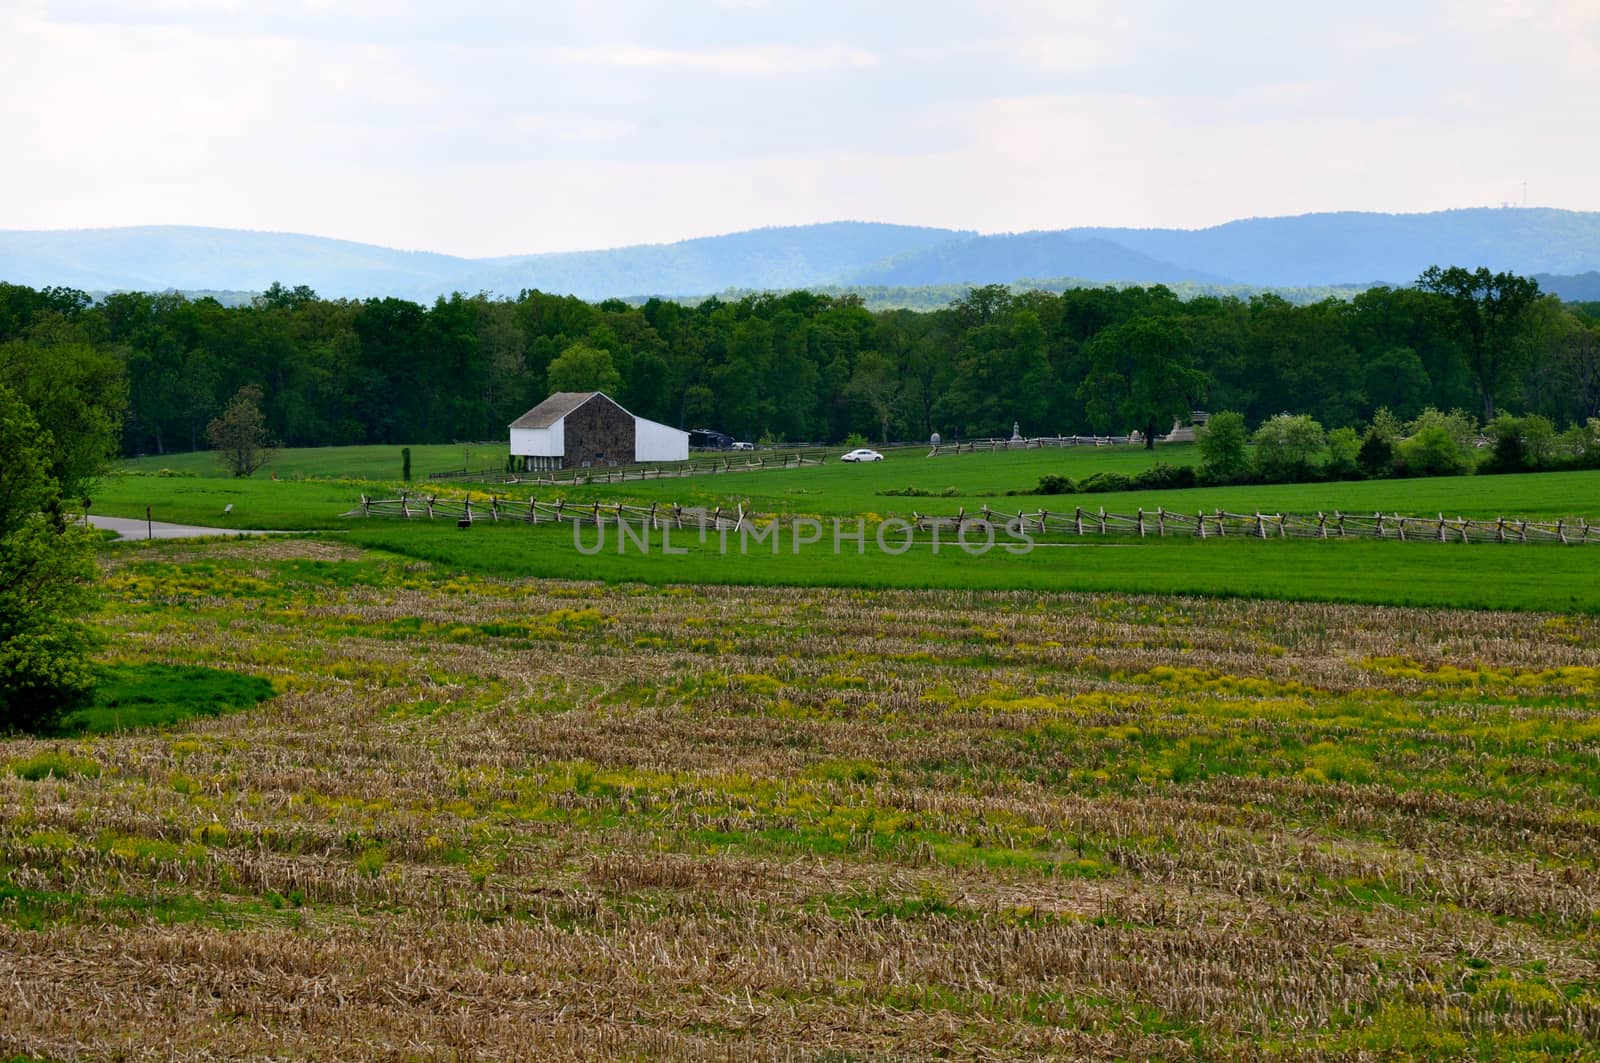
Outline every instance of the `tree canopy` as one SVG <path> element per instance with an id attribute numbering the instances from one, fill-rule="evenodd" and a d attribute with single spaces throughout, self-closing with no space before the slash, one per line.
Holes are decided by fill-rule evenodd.
<path id="1" fill-rule="evenodd" d="M 27 404 L 7 386 L 0 385 L 0 502 L 0 730 L 48 731 L 70 709 L 88 697 L 95 678 L 86 657 L 95 640 L 81 617 L 91 603 L 89 590 L 95 571 L 88 532 L 64 519 L 60 484 L 52 474 L 53 435 L 42 428 Z"/>
<path id="2" fill-rule="evenodd" d="M 127 415 L 110 427 L 127 455 L 205 448 L 207 427 L 245 386 L 258 386 L 265 429 L 284 446 L 502 439 L 505 425 L 554 390 L 605 390 L 638 415 L 683 427 L 712 427 L 742 437 L 835 442 L 855 432 L 878 440 L 1007 436 L 1016 421 L 1028 435 L 1164 430 L 1195 401 L 1240 412 L 1253 427 L 1282 412 L 1309 416 L 1330 430 L 1365 423 L 1383 406 L 1408 421 L 1430 406 L 1540 414 L 1560 429 L 1600 414 L 1600 317 L 1537 296 L 1531 280 L 1452 268 L 1429 272 L 1416 287 L 1367 289 L 1351 297 L 1296 306 L 1275 296 L 1202 295 L 1185 300 L 1164 286 L 1014 292 L 998 284 L 974 288 L 941 309 L 869 311 L 857 296 L 799 291 L 707 299 L 692 306 L 655 298 L 636 306 L 526 291 L 513 300 L 458 294 L 423 305 L 399 299 L 325 300 L 303 285 L 278 284 L 242 307 L 171 293 L 122 292 L 96 300 L 80 292 L 0 284 L 0 379 L 45 407 L 57 379 L 81 381 L 69 393 L 125 388 Z M 44 423 L 76 423 L 79 416 L 63 406 L 39 416 Z M 52 456 L 58 476 L 72 480 L 65 449 Z"/>

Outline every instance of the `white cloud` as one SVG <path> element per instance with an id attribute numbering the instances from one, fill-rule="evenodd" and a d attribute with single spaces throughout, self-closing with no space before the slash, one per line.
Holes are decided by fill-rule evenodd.
<path id="1" fill-rule="evenodd" d="M 836 45 L 809 47 L 770 46 L 703 51 L 656 48 L 636 45 L 615 45 L 599 47 L 561 49 L 558 54 L 565 61 L 574 64 L 643 69 L 654 69 L 735 75 L 755 75 L 813 73 L 844 68 L 865 68 L 877 65 L 877 58 L 868 51 Z"/>
<path id="2" fill-rule="evenodd" d="M 1534 203 L 1600 209 L 1600 1 L 1417 4 L 1349 0 L 1336 11 L 1247 4 L 1010 2 L 975 8 L 958 0 L 890 0 L 874 5 L 709 0 L 664 8 L 631 0 L 531 5 L 506 0 L 442 9 L 422 1 L 112 0 L 63 6 L 25 0 L 0 6 L 0 91 L 6 95 L 8 166 L 0 169 L 0 227 L 33 228 L 175 222 L 305 231 L 405 246 L 485 255 L 666 240 L 761 225 L 862 217 L 1004 231 L 1086 224 L 1203 225 L 1239 216 L 1330 209 L 1424 210 L 1513 200 L 1527 177 Z"/>

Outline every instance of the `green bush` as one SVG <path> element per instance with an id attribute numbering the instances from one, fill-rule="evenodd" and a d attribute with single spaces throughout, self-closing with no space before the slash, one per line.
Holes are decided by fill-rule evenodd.
<path id="1" fill-rule="evenodd" d="M 1204 475 L 1210 482 L 1221 483 L 1237 482 L 1247 476 L 1249 469 L 1249 460 L 1246 448 L 1248 440 L 1245 419 L 1241 413 L 1224 411 L 1211 415 L 1208 423 L 1197 434 Z"/>
<path id="2" fill-rule="evenodd" d="M 1384 478 L 1394 476 L 1396 469 L 1397 451 L 1392 438 L 1386 434 L 1376 424 L 1367 431 L 1363 438 L 1356 456 L 1356 464 L 1361 473 L 1370 478 Z"/>
<path id="3" fill-rule="evenodd" d="M 1272 483 L 1297 482 L 1315 478 L 1327 455 L 1326 437 L 1321 424 L 1308 415 L 1278 414 L 1262 424 L 1253 437 L 1256 446 L 1255 465 L 1260 478 Z"/>
<path id="4" fill-rule="evenodd" d="M 1134 475 L 1131 480 L 1130 486 L 1135 489 L 1167 489 L 1190 488 L 1196 486 L 1198 479 L 1194 468 L 1187 465 L 1176 466 L 1158 462 L 1157 464 Z"/>
<path id="5" fill-rule="evenodd" d="M 1074 481 L 1068 476 L 1057 474 L 1047 474 L 1040 479 L 1035 493 L 1041 495 L 1061 495 L 1074 493 L 1079 489 Z"/>
<path id="6" fill-rule="evenodd" d="M 1400 453 L 1405 471 L 1412 476 L 1438 476 L 1461 475 L 1471 471 L 1474 462 L 1446 426 L 1436 424 L 1424 428 L 1401 444 Z"/>
<path id="7" fill-rule="evenodd" d="M 1128 476 L 1121 473 L 1105 471 L 1095 473 L 1078 484 L 1078 492 L 1083 493 L 1099 493 L 1116 492 L 1128 490 L 1132 485 L 1132 480 Z"/>

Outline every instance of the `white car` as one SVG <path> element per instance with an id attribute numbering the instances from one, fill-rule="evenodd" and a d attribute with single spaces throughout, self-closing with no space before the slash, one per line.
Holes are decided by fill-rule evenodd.
<path id="1" fill-rule="evenodd" d="M 730 449 L 741 451 L 753 451 L 755 448 L 755 444 L 748 442 L 733 442 Z"/>
<path id="2" fill-rule="evenodd" d="M 848 462 L 867 462 L 884 460 L 884 456 L 880 452 L 863 448 L 854 450 L 841 456 L 841 461 Z"/>

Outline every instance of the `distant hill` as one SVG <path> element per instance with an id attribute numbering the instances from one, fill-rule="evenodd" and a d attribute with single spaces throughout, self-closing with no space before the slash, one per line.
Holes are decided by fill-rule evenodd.
<path id="1" fill-rule="evenodd" d="M 1568 302 L 1591 302 L 1600 301 L 1600 272 L 1590 271 L 1577 275 L 1557 275 L 1541 273 L 1534 276 L 1543 291 L 1554 294 Z"/>
<path id="2" fill-rule="evenodd" d="M 853 222 L 840 222 L 806 226 L 762 229 L 660 245 L 645 245 L 612 250 L 521 256 L 496 260 L 492 266 L 464 276 L 461 289 L 514 294 L 526 287 L 596 298 L 629 294 L 710 293 L 733 287 L 783 289 L 832 283 L 868 264 L 974 235 L 953 230 Z"/>
<path id="3" fill-rule="evenodd" d="M 1335 213 L 1240 220 L 1201 230 L 1067 229 L 1066 235 L 1101 237 L 1149 256 L 1228 277 L 1238 283 L 1262 285 L 1311 285 L 1378 282 L 1409 283 L 1431 265 L 1486 266 L 1496 271 L 1570 273 L 1600 269 L 1600 213 L 1537 208 L 1477 208 L 1421 214 Z"/>
<path id="4" fill-rule="evenodd" d="M 1595 289 L 1585 278 L 1600 270 L 1600 213 L 1503 207 L 1418 214 L 1333 213 L 1241 220 L 1201 230 L 1100 228 L 992 235 L 956 230 L 859 222 L 768 228 L 672 243 L 580 252 L 473 259 L 300 235 L 180 226 L 54 231 L 0 231 L 0 279 L 36 287 L 63 285 L 90 290 L 262 290 L 274 281 L 308 285 L 328 297 L 397 296 L 425 301 L 456 290 L 513 296 L 526 287 L 587 298 L 700 295 L 732 289 L 779 290 L 803 287 L 907 288 L 1017 282 L 1025 278 L 1070 277 L 1085 283 L 1161 283 L 1209 288 L 1285 289 L 1410 283 L 1431 264 L 1456 265 L 1552 275 L 1544 287 L 1572 299 Z"/>
<path id="5" fill-rule="evenodd" d="M 274 281 L 308 285 L 327 296 L 385 295 L 404 290 L 449 290 L 451 278 L 476 267 L 474 261 L 430 252 L 411 252 L 313 236 L 185 226 L 155 226 L 55 231 L 0 231 L 0 279 L 36 287 L 58 285 L 94 290 L 224 289 L 262 291 Z"/>
<path id="6" fill-rule="evenodd" d="M 1229 283 L 1224 277 L 1147 255 L 1102 237 L 1058 232 L 1040 232 L 1015 235 L 978 236 L 963 240 L 948 241 L 902 254 L 847 276 L 848 284 L 914 286 L 968 283 L 1008 283 L 1026 277 L 1073 277 L 1112 281 Z"/>

